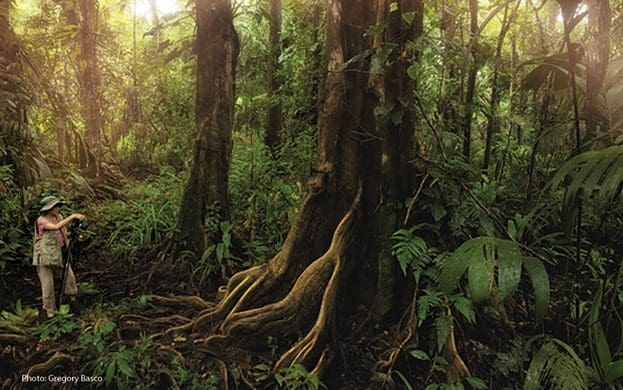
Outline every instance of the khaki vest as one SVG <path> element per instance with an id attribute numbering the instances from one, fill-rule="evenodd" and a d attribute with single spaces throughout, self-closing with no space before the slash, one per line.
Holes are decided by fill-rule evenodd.
<path id="1" fill-rule="evenodd" d="M 37 266 L 63 267 L 61 246 L 59 244 L 54 230 L 44 230 L 43 236 L 39 236 L 37 233 L 37 223 L 35 222 L 33 257 L 33 265 Z"/>

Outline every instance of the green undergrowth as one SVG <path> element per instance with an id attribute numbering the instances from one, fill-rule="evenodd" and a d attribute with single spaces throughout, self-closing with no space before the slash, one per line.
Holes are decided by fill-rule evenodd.
<path id="1" fill-rule="evenodd" d="M 127 185 L 121 192 L 124 198 L 106 200 L 90 206 L 88 213 L 92 225 L 87 229 L 94 234 L 91 246 L 100 247 L 110 252 L 114 259 L 134 263 L 146 252 L 161 243 L 174 229 L 184 183 L 184 174 L 179 174 L 168 168 L 163 168 L 159 175 L 151 177 L 144 181 L 134 182 Z"/>

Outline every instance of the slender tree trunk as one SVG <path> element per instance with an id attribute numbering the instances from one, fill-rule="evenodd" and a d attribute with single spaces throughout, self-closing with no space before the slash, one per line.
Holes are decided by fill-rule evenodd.
<path id="1" fill-rule="evenodd" d="M 270 64 L 267 77 L 268 85 L 268 96 L 271 103 L 268 113 L 265 142 L 273 154 L 279 141 L 279 135 L 282 124 L 282 111 L 279 90 L 282 84 L 282 80 L 279 74 L 281 67 L 279 60 L 281 53 L 281 15 L 282 13 L 281 0 L 269 0 L 269 25 L 270 23 L 269 32 Z"/>
<path id="2" fill-rule="evenodd" d="M 502 58 L 503 43 L 507 33 L 511 26 L 520 3 L 519 1 L 509 16 L 509 9 L 510 3 L 506 3 L 502 24 L 498 38 L 494 61 L 494 67 L 488 119 L 487 124 L 487 129 L 483 162 L 483 170 L 486 171 L 490 164 L 493 140 L 494 136 L 499 130 L 500 125 L 497 113 L 500 98 L 499 83 L 499 76 Z"/>
<path id="3" fill-rule="evenodd" d="M 78 19 L 79 21 L 78 38 L 80 50 L 77 57 L 78 75 L 82 108 L 82 115 L 86 130 L 84 138 L 86 147 L 82 161 L 87 163 L 83 167 L 88 169 L 89 174 L 95 176 L 99 174 L 98 159 L 102 154 L 102 137 L 103 119 L 101 111 L 101 80 L 97 56 L 98 28 L 98 16 L 99 8 L 97 0 L 77 0 Z"/>
<path id="4" fill-rule="evenodd" d="M 591 0 L 587 2 L 588 4 L 588 31 L 589 41 L 586 47 L 587 62 L 586 65 L 586 98 L 584 108 L 584 112 L 586 123 L 586 135 L 587 139 L 591 139 L 595 137 L 597 125 L 598 112 L 596 108 L 597 103 L 596 100 L 604 80 L 608 66 L 610 47 L 610 33 L 612 22 L 612 14 L 610 9 L 609 0 Z"/>
<path id="5" fill-rule="evenodd" d="M 469 0 L 470 16 L 470 44 L 471 50 L 469 56 L 468 67 L 469 69 L 468 73 L 467 88 L 465 102 L 465 110 L 463 122 L 463 155 L 469 160 L 471 153 L 471 132 L 473 112 L 473 108 L 477 73 L 478 69 L 476 55 L 477 51 L 476 42 L 476 35 L 478 31 L 478 0 Z"/>
<path id="6" fill-rule="evenodd" d="M 229 0 L 196 0 L 197 24 L 197 39 L 196 43 L 197 57 L 196 123 L 197 135 L 191 172 L 183 194 L 177 225 L 179 234 L 177 242 L 184 248 L 193 252 L 200 257 L 208 243 L 213 242 L 218 232 L 204 232 L 207 209 L 216 206 L 218 219 L 226 221 L 230 219 L 230 209 L 227 184 L 231 153 L 235 75 L 239 48 L 238 37 L 233 25 L 231 4 Z"/>
<path id="7" fill-rule="evenodd" d="M 440 26 L 444 41 L 444 76 L 440 85 L 440 90 L 442 97 L 439 103 L 438 110 L 441 114 L 446 127 L 449 131 L 457 132 L 457 127 L 459 115 L 457 111 L 457 105 L 456 101 L 459 88 L 455 84 L 458 78 L 457 66 L 453 54 L 453 41 L 457 26 L 456 17 L 457 7 L 456 0 L 452 0 L 448 3 L 446 0 L 442 0 L 441 5 L 441 17 Z"/>

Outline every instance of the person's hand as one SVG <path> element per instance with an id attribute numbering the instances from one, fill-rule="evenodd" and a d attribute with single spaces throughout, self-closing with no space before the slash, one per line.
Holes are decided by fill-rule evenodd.
<path id="1" fill-rule="evenodd" d="M 78 219 L 82 221 L 84 221 L 86 218 L 86 216 L 82 214 L 75 214 L 73 215 L 74 219 Z"/>

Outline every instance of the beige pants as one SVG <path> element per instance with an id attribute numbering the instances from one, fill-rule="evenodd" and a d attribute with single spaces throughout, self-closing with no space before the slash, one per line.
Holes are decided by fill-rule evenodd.
<path id="1" fill-rule="evenodd" d="M 37 273 L 41 284 L 43 307 L 48 313 L 50 313 L 56 310 L 54 282 L 54 273 L 56 268 L 45 266 L 37 266 Z M 66 285 L 63 293 L 73 299 L 77 294 L 77 288 L 75 276 L 71 267 L 69 266 Z"/>

